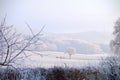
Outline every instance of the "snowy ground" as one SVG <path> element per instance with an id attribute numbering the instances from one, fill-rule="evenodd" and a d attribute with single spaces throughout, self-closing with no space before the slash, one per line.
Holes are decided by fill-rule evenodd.
<path id="1" fill-rule="evenodd" d="M 30 55 L 28 58 L 21 61 L 22 67 L 24 63 L 24 67 L 44 67 L 48 68 L 56 66 L 60 66 L 64 67 L 67 66 L 72 67 L 76 67 L 80 68 L 78 67 L 90 66 L 94 66 L 99 65 L 100 60 L 104 59 L 104 58 L 109 55 L 105 54 L 76 54 L 72 55 L 72 57 L 73 58 L 69 59 L 69 55 L 67 53 L 61 52 L 55 52 L 46 51 L 42 52 L 36 52 L 30 53 L 32 52 L 27 52 L 28 55 Z"/>

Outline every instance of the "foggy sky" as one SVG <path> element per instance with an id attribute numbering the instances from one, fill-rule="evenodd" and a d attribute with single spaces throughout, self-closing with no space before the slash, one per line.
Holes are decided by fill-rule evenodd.
<path id="1" fill-rule="evenodd" d="M 14 24 L 16 28 L 22 31 L 25 30 L 25 22 L 29 23 L 34 31 L 40 30 L 41 27 L 45 24 L 46 26 L 44 30 L 45 32 L 62 33 L 72 33 L 81 32 L 94 31 L 105 32 L 109 32 L 113 30 L 113 26 L 115 21 L 119 16 L 120 12 L 119 11 L 119 0 L 13 0 L 9 1 L 10 0 L 6 1 L 4 9 L 2 14 L 3 16 L 6 12 L 8 21 L 7 19 L 8 24 Z"/>

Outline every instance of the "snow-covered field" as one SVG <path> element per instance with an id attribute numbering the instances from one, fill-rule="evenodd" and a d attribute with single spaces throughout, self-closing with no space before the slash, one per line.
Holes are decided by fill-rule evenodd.
<path id="1" fill-rule="evenodd" d="M 24 64 L 24 67 L 41 67 L 48 68 L 56 66 L 60 66 L 65 67 L 67 66 L 72 67 L 76 67 L 80 68 L 78 67 L 90 66 L 94 66 L 99 65 L 100 60 L 104 59 L 104 58 L 109 55 L 105 54 L 77 54 L 77 53 L 73 55 L 72 55 L 71 59 L 69 59 L 69 55 L 67 53 L 61 52 L 54 52 L 48 51 L 45 51 L 41 52 L 25 52 L 29 55 L 30 55 L 29 57 L 21 61 L 22 67 Z"/>
<path id="2" fill-rule="evenodd" d="M 40 41 L 38 43 L 41 45 L 37 45 L 35 44 L 29 48 L 33 50 L 32 54 L 31 52 L 26 52 L 28 57 L 29 54 L 30 56 L 26 59 L 19 62 L 22 62 L 20 65 L 20 66 L 24 64 L 25 67 L 45 67 L 62 66 L 76 67 L 89 66 L 94 66 L 99 65 L 99 62 L 107 56 L 109 56 L 105 53 L 110 53 L 110 49 L 108 43 L 109 45 L 109 40 L 111 40 L 109 34 L 109 33 L 90 32 L 84 32 L 86 33 L 74 33 L 62 34 L 48 33 L 44 33 L 44 34 L 40 39 Z M 75 49 L 76 54 L 72 55 L 72 57 L 73 58 L 69 59 L 69 55 L 67 53 L 63 53 L 68 51 L 67 50 L 70 46 L 71 47 Z M 93 36 L 95 37 L 90 37 Z"/>

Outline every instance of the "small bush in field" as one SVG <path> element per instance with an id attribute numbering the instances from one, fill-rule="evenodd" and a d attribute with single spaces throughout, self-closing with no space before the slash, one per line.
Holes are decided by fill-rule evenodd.
<path id="1" fill-rule="evenodd" d="M 0 80 L 20 80 L 21 76 L 20 72 L 15 70 L 9 69 L 5 70 L 0 71 Z"/>
<path id="2" fill-rule="evenodd" d="M 105 61 L 102 62 L 104 63 L 101 64 L 103 68 L 100 70 L 102 70 L 101 74 L 102 73 L 105 80 L 120 80 L 120 61 L 119 57 L 108 57 L 108 59 L 107 57 Z"/>
<path id="3" fill-rule="evenodd" d="M 67 80 L 86 80 L 86 73 L 83 71 L 81 71 L 77 69 L 67 69 L 66 71 L 65 69 Z"/>
<path id="4" fill-rule="evenodd" d="M 54 69 L 49 69 L 48 72 L 47 76 L 47 80 L 67 80 L 65 76 L 65 72 L 63 68 L 52 68 Z"/>
<path id="5" fill-rule="evenodd" d="M 93 67 L 88 67 L 85 69 L 85 73 L 87 74 L 86 77 L 87 75 L 87 80 L 105 80 L 101 78 L 102 75 L 98 69 Z"/>
<path id="6" fill-rule="evenodd" d="M 33 69 L 30 68 L 26 69 L 17 69 L 19 70 L 11 69 L 1 69 L 0 72 L 0 80 L 47 80 L 45 79 L 46 75 L 46 70 L 42 68 L 37 68 Z"/>
<path id="7" fill-rule="evenodd" d="M 86 74 L 85 73 L 80 71 L 79 69 L 75 69 L 69 68 L 68 69 L 64 68 L 54 68 L 50 70 L 47 75 L 47 80 L 86 80 Z"/>

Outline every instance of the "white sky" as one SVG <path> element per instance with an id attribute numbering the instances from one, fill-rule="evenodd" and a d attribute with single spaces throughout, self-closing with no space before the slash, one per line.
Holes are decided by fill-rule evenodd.
<path id="1" fill-rule="evenodd" d="M 44 30 L 45 32 L 62 33 L 74 33 L 81 32 L 94 31 L 105 32 L 109 32 L 113 30 L 113 24 L 118 17 L 120 16 L 119 8 L 119 0 L 11 0 L 9 3 L 9 0 L 8 0 L 6 8 L 4 8 L 4 13 L 8 13 L 7 14 L 8 23 L 13 24 L 19 29 L 22 30 L 26 30 L 24 29 L 25 25 L 25 22 L 28 22 L 32 27 L 35 31 L 40 30 L 41 27 L 45 24 L 46 24 L 46 26 Z"/>

